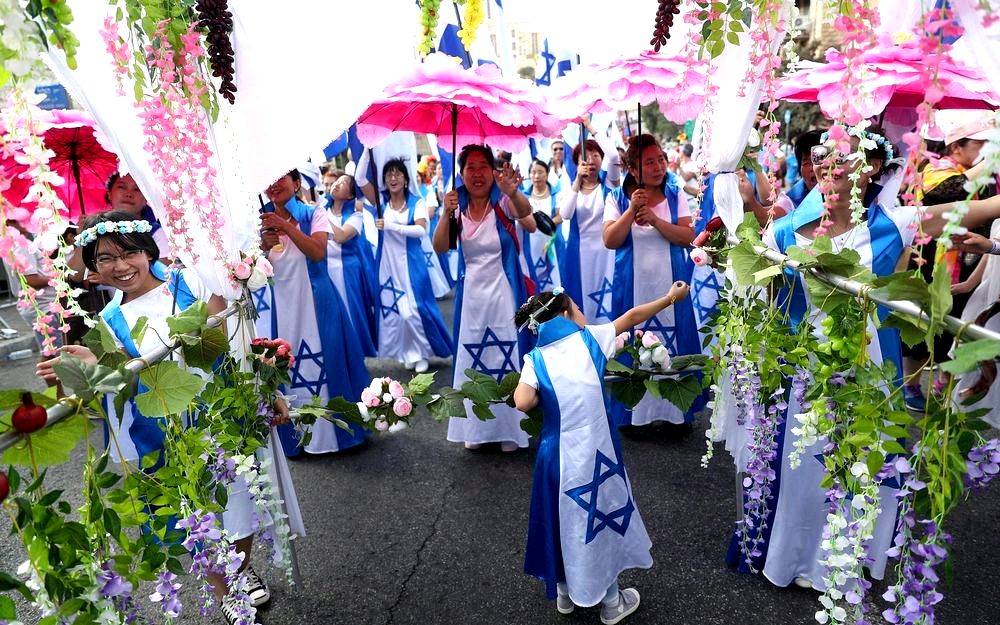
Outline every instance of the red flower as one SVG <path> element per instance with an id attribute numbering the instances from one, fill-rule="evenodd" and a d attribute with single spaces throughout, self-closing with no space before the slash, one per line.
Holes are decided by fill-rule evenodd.
<path id="1" fill-rule="evenodd" d="M 710 232 L 714 232 L 718 230 L 724 226 L 723 221 L 720 216 L 715 216 L 705 225 L 705 231 Z"/>

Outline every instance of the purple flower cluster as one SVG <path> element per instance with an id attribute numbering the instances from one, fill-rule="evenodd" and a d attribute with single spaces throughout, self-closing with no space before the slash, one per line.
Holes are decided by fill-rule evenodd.
<path id="1" fill-rule="evenodd" d="M 113 569 L 111 560 L 107 560 L 101 566 L 100 571 L 96 574 L 96 579 L 98 586 L 98 590 L 101 596 L 107 598 L 117 598 L 131 594 L 133 587 L 131 583 L 126 580 Z"/>
<path id="2" fill-rule="evenodd" d="M 218 528 L 218 522 L 214 513 L 206 513 L 201 510 L 196 510 L 186 518 L 177 522 L 177 528 L 188 530 L 188 535 L 182 543 L 184 547 L 190 551 L 198 547 L 206 549 L 222 537 L 222 533 Z"/>
<path id="3" fill-rule="evenodd" d="M 747 359 L 739 346 L 732 347 L 733 355 L 727 366 L 732 382 L 732 391 L 736 405 L 736 423 L 742 427 L 746 424 L 748 417 L 752 419 L 761 409 L 759 398 L 761 383 L 754 364 Z"/>
<path id="4" fill-rule="evenodd" d="M 777 439 L 780 426 L 784 420 L 787 407 L 784 388 L 779 387 L 768 398 L 766 411 L 759 406 L 747 413 L 750 419 L 747 426 L 751 434 L 748 444 L 749 457 L 746 468 L 746 476 L 743 481 L 744 491 L 744 518 L 740 524 L 741 546 L 746 563 L 753 569 L 752 560 L 762 555 L 760 547 L 764 540 L 764 531 L 767 527 L 768 503 L 772 496 L 771 486 L 777 475 L 773 467 L 778 455 Z M 752 374 L 751 378 L 759 389 L 760 381 L 756 374 Z"/>
<path id="5" fill-rule="evenodd" d="M 875 561 L 871 556 L 871 527 L 866 528 L 866 519 L 871 526 L 872 520 L 855 513 L 857 498 L 862 497 L 865 506 L 874 506 L 877 502 L 870 496 L 863 493 L 857 493 L 849 497 L 839 480 L 835 480 L 833 485 L 826 493 L 829 515 L 837 519 L 824 526 L 822 549 L 824 553 L 822 561 L 826 566 L 825 580 L 828 586 L 824 596 L 829 596 L 833 602 L 841 597 L 852 608 L 855 625 L 872 625 L 865 615 L 869 609 L 864 599 L 873 584 L 863 576 L 863 568 L 871 566 Z"/>
<path id="6" fill-rule="evenodd" d="M 204 453 L 199 457 L 206 462 L 206 467 L 216 482 L 227 485 L 235 481 L 237 476 L 236 471 L 236 464 L 235 460 L 227 455 L 223 447 L 217 445 L 214 450 Z"/>
<path id="7" fill-rule="evenodd" d="M 181 585 L 174 582 L 176 575 L 168 571 L 164 571 L 159 574 L 158 581 L 154 589 L 156 591 L 149 596 L 150 601 L 154 603 L 161 603 L 161 609 L 164 615 L 171 619 L 177 617 L 180 613 L 182 606 L 178 595 Z"/>
<path id="8" fill-rule="evenodd" d="M 1000 471 L 1000 442 L 995 437 L 984 444 L 970 450 L 967 457 L 965 483 L 972 489 L 978 492 L 984 490 L 991 480 L 997 476 Z"/>
<path id="9" fill-rule="evenodd" d="M 911 509 L 900 515 L 899 525 L 906 529 L 897 533 L 894 547 L 889 550 L 889 556 L 900 558 L 901 582 L 892 586 L 883 594 L 883 598 L 896 605 L 883 612 L 883 618 L 889 623 L 903 625 L 934 625 L 934 606 L 943 599 L 943 594 L 936 589 L 940 578 L 934 569 L 948 558 L 947 546 L 951 543 L 950 535 L 940 530 L 934 522 L 927 520 L 917 521 L 914 513 Z M 921 532 L 923 536 L 917 540 L 916 535 Z"/>
<path id="10" fill-rule="evenodd" d="M 809 408 L 805 401 L 805 397 L 808 387 L 812 382 L 812 376 L 809 370 L 797 365 L 796 364 L 795 371 L 791 378 L 792 399 L 804 410 Z"/>

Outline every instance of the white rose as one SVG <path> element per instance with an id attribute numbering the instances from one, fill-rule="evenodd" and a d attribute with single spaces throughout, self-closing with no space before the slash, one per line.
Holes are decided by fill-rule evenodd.
<path id="1" fill-rule="evenodd" d="M 367 406 L 362 402 L 357 402 L 356 405 L 358 406 L 361 418 L 365 422 L 369 422 L 371 419 Z"/>
<path id="2" fill-rule="evenodd" d="M 652 363 L 652 355 L 653 351 L 644 349 L 640 351 L 640 356 L 639 358 L 641 366 L 646 367 L 650 367 Z"/>
<path id="3" fill-rule="evenodd" d="M 756 128 L 751 128 L 748 135 L 747 140 L 747 146 L 752 148 L 760 146 L 761 142 L 761 138 L 759 133 Z"/>
<path id="4" fill-rule="evenodd" d="M 660 344 L 652 349 L 651 354 L 651 358 L 653 362 L 660 366 L 661 369 L 665 369 L 669 368 L 670 364 L 669 352 L 665 346 Z"/>
<path id="5" fill-rule="evenodd" d="M 247 281 L 247 287 L 252 291 L 260 289 L 267 285 L 267 278 L 259 268 L 255 267 Z"/>

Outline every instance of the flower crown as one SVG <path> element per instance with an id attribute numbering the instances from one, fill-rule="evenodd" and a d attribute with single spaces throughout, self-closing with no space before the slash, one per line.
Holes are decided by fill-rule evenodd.
<path id="1" fill-rule="evenodd" d="M 848 128 L 848 134 L 859 137 L 862 141 L 867 140 L 874 142 L 876 144 L 881 145 L 886 153 L 886 161 L 891 161 L 894 157 L 894 152 L 892 144 L 885 136 L 871 132 L 857 126 L 852 128 Z M 829 131 L 825 131 L 820 137 L 820 143 L 825 143 L 829 138 Z M 875 146 L 862 146 L 866 149 L 871 149 Z"/>
<path id="2" fill-rule="evenodd" d="M 134 220 L 130 221 L 108 221 L 100 222 L 95 225 L 84 230 L 78 234 L 75 240 L 76 247 L 83 247 L 96 241 L 98 236 L 117 232 L 122 234 L 143 233 L 147 233 L 152 231 L 152 226 L 147 220 Z"/>
<path id="3" fill-rule="evenodd" d="M 564 292 L 563 287 L 557 287 L 552 290 L 553 297 L 548 300 L 544 303 L 536 310 L 529 314 L 528 319 L 517 329 L 520 331 L 527 327 L 533 334 L 537 334 L 539 323 L 536 317 L 546 310 L 555 299 Z"/>

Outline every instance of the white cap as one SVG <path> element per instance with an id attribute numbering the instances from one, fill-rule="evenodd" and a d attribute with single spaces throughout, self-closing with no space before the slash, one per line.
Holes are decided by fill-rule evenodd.
<path id="1" fill-rule="evenodd" d="M 992 111 L 980 109 L 947 109 L 936 111 L 934 122 L 943 137 L 946 146 L 962 139 L 985 140 L 989 138 L 991 132 L 996 126 L 996 114 Z"/>

